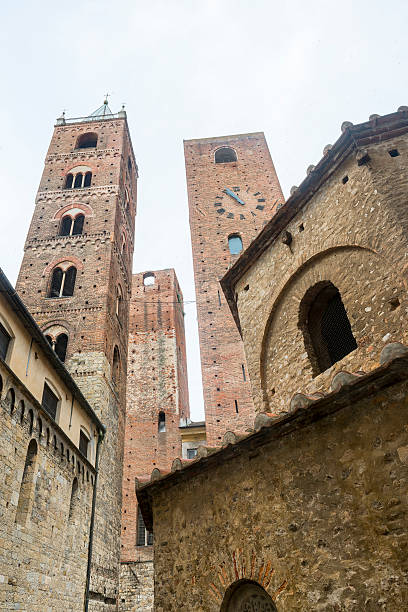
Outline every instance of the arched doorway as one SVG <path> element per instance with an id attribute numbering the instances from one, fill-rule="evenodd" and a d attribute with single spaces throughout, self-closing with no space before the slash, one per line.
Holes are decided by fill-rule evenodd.
<path id="1" fill-rule="evenodd" d="M 219 612 L 277 612 L 277 609 L 271 597 L 258 583 L 245 580 L 240 580 L 229 587 L 226 592 Z"/>

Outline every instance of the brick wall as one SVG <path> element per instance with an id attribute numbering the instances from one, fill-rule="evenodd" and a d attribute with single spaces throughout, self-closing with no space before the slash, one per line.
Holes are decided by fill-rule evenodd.
<path id="1" fill-rule="evenodd" d="M 181 438 L 179 430 L 179 420 L 189 418 L 186 357 L 182 295 L 174 269 L 153 271 L 150 277 L 143 273 L 133 275 L 133 290 L 130 304 L 126 428 L 124 462 L 121 553 L 123 581 L 120 592 L 120 611 L 132 610 L 136 597 L 141 596 L 140 589 L 143 584 L 143 600 L 153 599 L 153 592 L 148 594 L 149 588 L 153 589 L 153 546 L 137 546 L 136 537 L 138 508 L 135 491 L 135 478 L 149 477 L 155 466 L 168 471 L 174 458 L 181 456 Z M 165 414 L 165 431 L 158 432 L 159 412 Z M 145 284 L 150 279 L 155 281 L 152 285 Z M 139 576 L 139 569 L 145 577 Z"/>
<path id="2" fill-rule="evenodd" d="M 250 134 L 185 141 L 184 145 L 196 294 L 207 435 L 209 445 L 219 444 L 226 430 L 245 431 L 253 421 L 253 405 L 247 368 L 242 343 L 219 284 L 219 280 L 238 256 L 229 254 L 228 236 L 236 233 L 240 235 L 245 249 L 275 211 L 277 205 L 283 202 L 283 197 L 270 154 L 263 133 Z M 232 147 L 236 152 L 238 161 L 230 163 L 214 163 L 214 152 L 222 146 Z M 223 190 L 227 188 L 233 190 L 245 204 L 241 205 Z"/>
<path id="3" fill-rule="evenodd" d="M 85 396 L 108 429 L 101 453 L 96 512 L 95 535 L 92 565 L 90 610 L 116 610 L 119 573 L 121 493 L 126 387 L 128 327 L 128 307 L 131 289 L 131 273 L 136 205 L 136 168 L 126 118 L 56 125 L 45 162 L 45 167 L 36 200 L 36 204 L 25 247 L 24 257 L 17 283 L 17 290 L 43 331 L 55 325 L 64 328 L 69 337 L 66 364 Z M 55 265 L 69 261 L 78 269 L 73 297 L 49 299 L 48 294 L 52 271 Z M 62 216 L 68 211 L 83 210 L 85 217 L 83 233 L 77 236 L 59 236 L 59 229 Z M 88 188 L 65 189 L 67 173 L 89 169 L 92 173 L 92 182 Z M 99 137 L 95 148 L 75 149 L 78 135 L 94 131 Z M 120 355 L 119 375 L 113 380 L 113 358 L 116 345 Z M 119 285 L 123 298 L 118 317 L 116 298 Z"/>

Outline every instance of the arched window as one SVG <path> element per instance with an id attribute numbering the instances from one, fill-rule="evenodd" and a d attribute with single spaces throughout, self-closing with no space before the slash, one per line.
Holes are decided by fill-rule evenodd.
<path id="1" fill-rule="evenodd" d="M 161 433 L 166 432 L 166 417 L 164 412 L 159 412 L 158 421 L 158 433 Z"/>
<path id="2" fill-rule="evenodd" d="M 85 216 L 82 214 L 80 214 L 75 217 L 72 229 L 72 235 L 78 235 L 82 234 L 84 224 Z"/>
<path id="3" fill-rule="evenodd" d="M 68 297 L 73 295 L 75 283 L 76 275 L 76 269 L 73 265 L 65 271 L 58 267 L 53 270 L 49 293 L 48 297 L 53 298 L 64 297 Z"/>
<path id="4" fill-rule="evenodd" d="M 69 173 L 66 178 L 65 187 L 67 189 L 71 189 L 73 184 L 73 175 L 70 173 Z"/>
<path id="5" fill-rule="evenodd" d="M 91 172 L 87 172 L 85 175 L 84 179 L 84 183 L 83 186 L 86 187 L 87 187 L 91 186 L 92 174 Z"/>
<path id="6" fill-rule="evenodd" d="M 83 174 L 80 172 L 76 174 L 74 184 L 74 188 L 82 188 Z"/>
<path id="7" fill-rule="evenodd" d="M 153 536 L 152 532 L 148 532 L 146 529 L 142 514 L 139 506 L 138 508 L 137 523 L 137 531 L 136 546 L 148 546 L 153 544 Z"/>
<path id="8" fill-rule="evenodd" d="M 155 284 L 155 277 L 153 273 L 149 272 L 148 272 L 143 275 L 143 282 L 144 286 L 151 286 Z"/>
<path id="9" fill-rule="evenodd" d="M 68 337 L 66 333 L 61 333 L 57 338 L 55 343 L 54 350 L 57 355 L 62 362 L 66 361 L 65 360 L 67 348 L 68 341 Z"/>
<path id="10" fill-rule="evenodd" d="M 231 255 L 235 255 L 240 253 L 243 249 L 243 245 L 241 237 L 237 234 L 233 234 L 228 237 L 228 242 L 230 253 Z"/>
<path id="11" fill-rule="evenodd" d="M 29 444 L 26 457 L 21 484 L 15 520 L 16 523 L 24 525 L 31 512 L 34 496 L 36 472 L 37 456 L 38 449 L 36 440 L 32 439 Z"/>
<path id="12" fill-rule="evenodd" d="M 246 580 L 239 580 L 227 589 L 219 612 L 246 612 L 250 610 L 253 612 L 276 612 L 277 609 L 272 599 L 265 589 L 255 582 Z"/>
<path id="13" fill-rule="evenodd" d="M 357 348 L 357 344 L 352 332 L 350 322 L 338 289 L 330 281 L 323 281 L 310 288 L 306 293 L 300 304 L 299 319 L 299 326 L 303 333 L 305 345 L 312 367 L 314 377 L 330 367 L 335 363 Z"/>
<path id="14" fill-rule="evenodd" d="M 61 221 L 59 235 L 63 236 L 67 236 L 71 234 L 72 226 L 73 219 L 68 215 L 65 215 L 62 219 Z"/>
<path id="15" fill-rule="evenodd" d="M 63 236 L 78 235 L 82 234 L 85 216 L 82 213 L 73 218 L 69 215 L 66 215 L 62 218 L 60 228 L 59 235 Z"/>
<path id="16" fill-rule="evenodd" d="M 233 148 L 227 147 L 222 147 L 215 151 L 215 163 L 224 163 L 235 162 L 237 161 L 237 157 L 236 153 Z"/>
<path id="17" fill-rule="evenodd" d="M 112 372 L 112 379 L 114 384 L 116 384 L 119 382 L 120 366 L 120 355 L 119 350 L 117 346 L 115 346 L 114 349 L 113 357 Z"/>
<path id="18" fill-rule="evenodd" d="M 80 135 L 77 141 L 75 149 L 90 148 L 95 148 L 97 144 L 98 137 L 96 133 L 87 133 Z"/>
<path id="19" fill-rule="evenodd" d="M 79 492 L 78 487 L 78 482 L 77 477 L 74 477 L 72 484 L 70 502 L 69 510 L 68 519 L 70 522 L 74 519 L 75 511 L 78 505 Z"/>

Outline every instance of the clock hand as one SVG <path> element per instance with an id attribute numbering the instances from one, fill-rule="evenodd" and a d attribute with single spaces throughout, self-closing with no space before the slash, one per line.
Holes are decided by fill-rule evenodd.
<path id="1" fill-rule="evenodd" d="M 239 204 L 244 205 L 245 205 L 245 202 L 244 202 L 240 199 L 236 193 L 231 190 L 227 188 L 222 191 L 237 201 Z"/>

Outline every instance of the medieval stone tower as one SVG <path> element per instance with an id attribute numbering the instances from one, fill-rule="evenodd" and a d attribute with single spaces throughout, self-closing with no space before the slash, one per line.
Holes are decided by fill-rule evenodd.
<path id="1" fill-rule="evenodd" d="M 73 119 L 59 118 L 54 130 L 37 196 L 35 209 L 25 246 L 25 252 L 16 288 L 48 339 L 107 428 L 107 434 L 100 447 L 99 467 L 90 586 L 89 610 L 116 610 L 119 572 L 122 469 L 125 419 L 129 300 L 131 292 L 131 274 L 136 206 L 136 190 L 137 168 L 133 153 L 125 111 L 113 115 L 106 103 L 89 117 Z"/>
<path id="2" fill-rule="evenodd" d="M 184 421 L 190 417 L 189 406 L 183 304 L 183 297 L 174 269 L 134 274 L 131 300 L 130 304 L 126 425 L 123 484 L 120 612 L 130 612 L 136 609 L 146 610 L 153 606 L 153 535 L 146 531 L 136 498 L 135 479 L 148 479 L 155 468 L 170 470 L 173 460 L 182 454 L 180 428 L 180 419 Z"/>
<path id="3" fill-rule="evenodd" d="M 223 434 L 230 429 L 236 432 L 243 431 L 253 424 L 253 405 L 250 385 L 242 341 L 221 289 L 219 280 L 238 257 L 240 252 L 248 246 L 284 200 L 267 144 L 263 133 L 247 134 L 185 141 L 184 145 L 197 306 L 207 437 L 208 445 L 220 445 Z"/>

